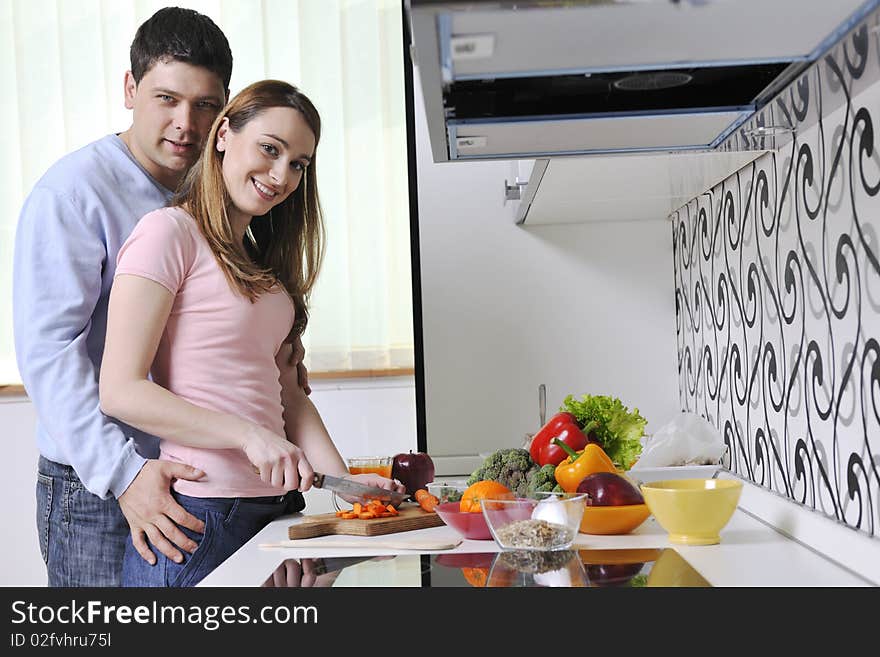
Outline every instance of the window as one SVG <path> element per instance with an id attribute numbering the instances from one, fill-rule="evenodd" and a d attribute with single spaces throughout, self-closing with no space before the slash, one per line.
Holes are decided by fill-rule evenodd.
<path id="1" fill-rule="evenodd" d="M 403 60 L 402 7 L 398 0 L 206 0 L 175 3 L 208 14 L 228 36 L 234 59 L 231 94 L 260 78 L 280 78 L 297 85 L 314 101 L 322 116 L 319 183 L 327 230 L 326 258 L 310 304 L 310 325 L 304 337 L 307 365 L 312 373 L 412 369 L 413 346 L 406 124 Z M 138 25 L 166 3 L 141 0 L 14 0 L 0 4 L 0 83 L 7 92 L 0 104 L 2 174 L 0 185 L 0 384 L 21 382 L 15 364 L 11 315 L 11 273 L 15 225 L 23 200 L 37 179 L 61 156 L 111 132 L 124 131 L 130 124 L 130 113 L 123 106 L 123 75 L 129 66 L 128 49 Z"/>

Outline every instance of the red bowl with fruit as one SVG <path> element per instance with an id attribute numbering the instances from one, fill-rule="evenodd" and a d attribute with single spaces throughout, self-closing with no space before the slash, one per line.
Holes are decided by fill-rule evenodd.
<path id="1" fill-rule="evenodd" d="M 460 511 L 460 502 L 456 501 L 437 505 L 434 510 L 446 524 L 454 529 L 466 539 L 483 540 L 492 540 L 491 532 L 482 513 Z"/>
<path id="2" fill-rule="evenodd" d="M 436 555 L 436 563 L 442 566 L 453 568 L 483 568 L 490 569 L 497 553 L 493 552 L 461 553 L 446 553 Z"/>

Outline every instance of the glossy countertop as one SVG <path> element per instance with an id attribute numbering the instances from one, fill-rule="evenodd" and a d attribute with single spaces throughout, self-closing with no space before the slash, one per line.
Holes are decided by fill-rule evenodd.
<path id="1" fill-rule="evenodd" d="M 870 579 L 829 559 L 808 546 L 782 533 L 740 506 L 723 530 L 720 544 L 705 546 L 671 545 L 664 531 L 652 516 L 630 534 L 613 536 L 578 534 L 572 549 L 583 555 L 593 554 L 592 550 L 654 550 L 655 554 L 675 552 L 712 587 L 862 587 L 875 585 Z M 341 586 L 431 586 L 430 579 L 421 575 L 437 561 L 432 555 L 470 555 L 477 560 L 488 553 L 499 552 L 493 540 L 464 540 L 453 549 L 437 551 L 376 548 L 377 543 L 394 535 L 369 537 L 345 536 L 353 547 L 328 547 L 327 542 L 341 537 L 326 536 L 309 539 L 306 547 L 286 548 L 260 546 L 287 540 L 289 525 L 302 521 L 304 514 L 295 514 L 273 521 L 198 585 L 204 587 L 220 586 L 253 587 L 267 585 L 288 567 L 309 564 L 317 560 L 350 559 L 350 563 L 371 562 L 366 566 L 345 570 L 343 576 L 324 585 Z M 454 543 L 460 538 L 452 528 L 442 526 L 399 533 L 409 539 L 436 539 Z M 443 562 L 467 561 L 467 556 L 452 556 L 439 560 Z M 313 513 L 327 513 L 320 503 L 309 503 Z M 379 555 L 405 555 L 396 559 L 374 559 Z"/>

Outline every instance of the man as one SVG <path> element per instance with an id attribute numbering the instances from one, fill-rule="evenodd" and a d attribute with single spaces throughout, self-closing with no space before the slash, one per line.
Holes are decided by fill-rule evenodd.
<path id="1" fill-rule="evenodd" d="M 208 17 L 192 10 L 170 7 L 160 10 L 139 27 L 130 49 L 131 67 L 124 79 L 125 106 L 133 112 L 132 124 L 123 134 L 111 134 L 57 161 L 36 184 L 24 204 L 17 227 L 13 271 L 13 308 L 16 355 L 23 382 L 37 412 L 37 442 L 40 453 L 37 487 L 37 526 L 50 586 L 119 586 L 126 534 L 129 530 L 140 555 L 151 564 L 157 561 L 146 540 L 170 559 L 182 561 L 181 549 L 191 553 L 197 546 L 177 525 L 202 533 L 205 525 L 178 505 L 169 492 L 174 478 L 198 479 L 202 473 L 186 465 L 150 459 L 157 454 L 157 440 L 103 415 L 99 409 L 98 372 L 104 346 L 107 306 L 118 250 L 142 215 L 166 204 L 180 180 L 198 157 L 213 121 L 227 100 L 233 58 L 225 35 Z"/>

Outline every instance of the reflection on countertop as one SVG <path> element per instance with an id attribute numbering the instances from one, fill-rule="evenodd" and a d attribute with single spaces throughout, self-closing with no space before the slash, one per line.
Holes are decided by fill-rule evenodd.
<path id="1" fill-rule="evenodd" d="M 263 587 L 362 587 L 366 586 L 467 587 L 709 587 L 709 583 L 674 548 L 642 549 L 591 549 L 548 551 L 516 551 L 432 554 L 412 554 L 329 558 L 305 557 L 284 560 L 263 582 Z"/>

